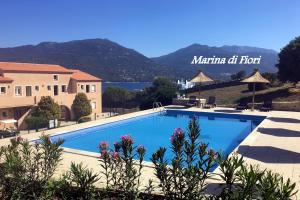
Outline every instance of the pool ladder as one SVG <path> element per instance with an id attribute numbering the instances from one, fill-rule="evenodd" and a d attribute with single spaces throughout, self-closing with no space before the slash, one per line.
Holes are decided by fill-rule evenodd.
<path id="1" fill-rule="evenodd" d="M 161 102 L 153 102 L 153 110 L 157 110 L 158 109 L 160 113 L 167 111 L 165 110 L 167 109 L 163 106 Z"/>

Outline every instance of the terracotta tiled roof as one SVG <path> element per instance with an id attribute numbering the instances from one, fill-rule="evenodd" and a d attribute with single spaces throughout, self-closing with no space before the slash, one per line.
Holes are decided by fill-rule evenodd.
<path id="1" fill-rule="evenodd" d="M 46 64 L 42 64 L 24 63 L 6 62 L 0 62 L 0 71 L 6 72 L 10 72 L 27 73 L 25 72 L 32 73 L 59 73 L 57 74 L 64 73 L 72 73 L 71 71 L 59 65 Z"/>
<path id="2" fill-rule="evenodd" d="M 13 81 L 13 79 L 6 77 L 0 76 L 0 83 L 9 83 Z"/>
<path id="3" fill-rule="evenodd" d="M 73 79 L 74 79 L 78 81 L 101 81 L 101 79 L 91 75 L 87 73 L 83 72 L 79 70 L 69 70 L 73 72 L 72 76 L 70 77 Z"/>
<path id="4" fill-rule="evenodd" d="M 87 73 L 83 72 L 79 70 L 71 70 L 63 67 L 59 65 L 43 64 L 24 63 L 6 62 L 0 62 L 0 72 L 23 73 L 44 73 L 71 74 L 71 78 L 72 78 L 78 81 L 100 81 L 102 80 L 98 78 Z M 9 82 L 14 81 L 11 79 L 6 77 L 0 76 L 0 81 L 4 81 Z"/>

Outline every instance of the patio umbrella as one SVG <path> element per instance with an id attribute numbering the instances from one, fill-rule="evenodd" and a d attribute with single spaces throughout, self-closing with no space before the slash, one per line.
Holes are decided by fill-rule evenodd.
<path id="1" fill-rule="evenodd" d="M 200 99 L 201 85 L 202 83 L 213 82 L 213 80 L 207 76 L 206 76 L 200 69 L 196 76 L 193 77 L 190 82 L 194 83 L 198 83 L 199 85 L 198 96 L 199 94 L 199 106 L 201 102 L 200 103 Z"/>
<path id="2" fill-rule="evenodd" d="M 269 83 L 269 81 L 263 77 L 262 76 L 258 70 L 255 70 L 253 74 L 247 78 L 241 81 L 241 82 L 248 83 L 253 83 L 253 91 L 252 102 L 252 106 L 251 110 L 253 111 L 254 110 L 255 94 L 255 84 L 258 83 Z"/>

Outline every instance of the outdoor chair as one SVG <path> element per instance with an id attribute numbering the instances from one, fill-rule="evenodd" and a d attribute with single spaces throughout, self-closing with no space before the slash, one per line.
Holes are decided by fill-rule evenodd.
<path id="1" fill-rule="evenodd" d="M 262 106 L 260 107 L 260 111 L 268 112 L 273 109 L 272 100 L 265 100 Z"/>
<path id="2" fill-rule="evenodd" d="M 214 96 L 209 96 L 207 103 L 204 105 L 203 104 L 203 108 L 209 109 L 212 108 L 216 107 L 216 97 Z"/>
<path id="3" fill-rule="evenodd" d="M 0 138 L 4 138 L 11 137 L 18 135 L 20 132 L 16 129 L 10 128 L 12 129 L 5 128 L 7 129 L 1 130 L 0 131 Z"/>
<path id="4" fill-rule="evenodd" d="M 185 106 L 188 107 L 198 106 L 197 105 L 197 97 L 195 96 L 190 96 L 188 101 Z"/>
<path id="5" fill-rule="evenodd" d="M 249 109 L 248 101 L 247 103 L 245 100 L 241 100 L 237 106 L 236 105 L 236 110 L 244 110 Z"/>

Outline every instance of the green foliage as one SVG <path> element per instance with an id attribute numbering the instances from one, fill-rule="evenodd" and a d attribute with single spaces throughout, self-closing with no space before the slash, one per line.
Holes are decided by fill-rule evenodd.
<path id="1" fill-rule="evenodd" d="M 74 113 L 76 121 L 77 119 L 78 121 L 81 117 L 90 115 L 92 112 L 92 108 L 90 102 L 87 97 L 85 93 L 78 93 L 75 97 L 75 98 L 72 105 L 72 109 Z"/>
<path id="2" fill-rule="evenodd" d="M 141 92 L 137 93 L 136 98 L 137 100 L 140 104 L 140 109 L 147 109 L 152 108 L 153 102 L 160 102 L 164 105 L 168 105 L 172 103 L 172 99 L 176 96 L 177 86 L 171 82 L 168 78 L 162 77 L 158 77 L 153 81 L 153 85 L 151 87 L 145 88 L 145 90 Z"/>
<path id="3" fill-rule="evenodd" d="M 135 107 L 134 98 L 134 97 L 133 93 L 132 93 L 127 90 L 122 88 L 112 87 L 108 87 L 102 95 L 103 102 L 103 106 L 111 109 L 120 108 L 126 108 Z"/>
<path id="4" fill-rule="evenodd" d="M 78 123 L 82 123 L 91 121 L 91 117 L 89 116 L 85 116 L 81 117 L 78 121 Z"/>
<path id="5" fill-rule="evenodd" d="M 101 172 L 97 174 L 80 164 L 71 163 L 70 170 L 63 174 L 59 180 L 52 178 L 62 156 L 61 140 L 52 142 L 48 136 L 42 136 L 39 141 L 32 144 L 20 137 L 11 140 L 11 144 L 0 148 L 0 199 L 78 199 L 82 200 L 95 199 L 173 199 L 179 200 L 216 199 L 220 200 L 259 199 L 278 199 L 283 200 L 292 199 L 298 191 L 295 190 L 296 186 L 290 179 L 284 180 L 282 176 L 273 172 L 259 169 L 257 165 L 246 165 L 243 158 L 234 153 L 228 157 L 222 156 L 208 148 L 207 144 L 200 143 L 200 128 L 197 120 L 194 116 L 189 123 L 187 135 L 181 128 L 176 128 L 171 137 L 171 148 L 174 157 L 167 161 L 165 157 L 166 148 L 160 147 L 152 156 L 156 179 L 158 180 L 158 186 L 154 185 L 151 178 L 143 193 L 141 190 L 141 176 L 143 168 L 143 163 L 146 150 L 142 145 L 134 146 L 134 142 L 130 135 L 123 135 L 120 141 L 115 143 L 112 150 L 107 142 L 99 143 Z M 214 167 L 216 162 L 219 164 L 220 173 L 218 174 L 224 182 L 219 195 L 213 196 L 205 193 L 207 179 L 215 176 L 209 171 Z M 105 189 L 96 188 L 95 183 L 102 179 L 106 185 Z M 163 195 L 152 194 L 156 187 L 160 189 Z"/>
<path id="6" fill-rule="evenodd" d="M 37 106 L 34 110 L 32 114 L 32 116 L 38 117 L 42 117 L 46 119 L 47 121 L 55 119 L 60 119 L 61 115 L 60 106 L 56 103 L 55 103 L 54 99 L 49 96 L 43 96 L 39 102 Z"/>
<path id="7" fill-rule="evenodd" d="M 298 192 L 295 189 L 295 183 L 291 184 L 290 179 L 283 181 L 283 177 L 278 174 L 265 170 L 260 170 L 258 166 L 250 165 L 246 165 L 242 157 L 238 157 L 236 153 L 229 157 L 219 157 L 218 161 L 220 166 L 221 172 L 220 176 L 226 184 L 219 196 L 216 198 L 221 199 L 231 199 L 235 200 L 242 199 L 290 199 Z"/>
<path id="8" fill-rule="evenodd" d="M 11 144 L 1 148 L 1 155 L 0 180 L 1 190 L 0 194 L 2 199 L 33 199 L 42 198 L 43 195 L 48 194 L 45 190 L 46 190 L 48 182 L 52 176 L 61 158 L 62 150 L 60 147 L 63 141 L 52 142 L 48 136 L 42 136 L 40 139 L 41 141 L 31 145 L 27 140 L 24 140 L 20 137 L 11 140 Z"/>
<path id="9" fill-rule="evenodd" d="M 38 116 L 29 116 L 25 118 L 25 123 L 27 124 L 28 128 L 28 130 L 33 129 L 37 131 L 41 128 L 47 127 L 48 126 L 48 122 L 44 117 Z"/>
<path id="10" fill-rule="evenodd" d="M 244 163 L 243 157 L 241 157 L 239 158 L 235 153 L 233 156 L 229 157 L 220 156 L 218 157 L 218 161 L 219 167 L 222 173 L 220 176 L 225 183 L 226 183 L 226 187 L 225 192 L 232 192 L 232 187 L 234 183 L 235 183 L 237 179 L 236 175 L 237 171 L 241 168 Z"/>
<path id="11" fill-rule="evenodd" d="M 246 75 L 246 71 L 244 70 L 242 70 L 236 73 L 231 75 L 231 80 L 239 80 L 243 79 Z"/>
<path id="12" fill-rule="evenodd" d="M 95 187 L 94 185 L 99 179 L 98 174 L 93 173 L 93 171 L 88 169 L 81 164 L 83 163 L 77 164 L 76 164 L 72 162 L 70 168 L 70 170 L 63 174 L 60 180 L 53 182 L 53 188 L 55 191 L 55 195 L 60 198 L 65 199 L 73 199 L 88 200 L 93 199 L 97 196 L 97 192 Z"/>
<path id="13" fill-rule="evenodd" d="M 99 145 L 101 155 L 100 158 L 100 164 L 103 170 L 102 174 L 105 176 L 106 189 L 116 191 L 122 191 L 119 195 L 120 198 L 129 199 L 137 199 L 139 195 L 140 179 L 143 166 L 142 163 L 144 159 L 146 149 L 142 146 L 137 147 L 133 146 L 134 142 L 130 135 L 125 135 L 121 137 L 121 141 L 114 143 L 114 150 L 110 150 L 107 142 L 101 142 Z"/>
<path id="14" fill-rule="evenodd" d="M 290 81 L 295 83 L 299 81 L 300 81 L 300 61 L 299 63 L 300 57 L 300 36 L 296 37 L 296 38 L 289 42 L 289 44 L 284 47 L 279 54 L 279 62 L 277 65 L 279 72 L 278 70 L 279 79 L 282 81 Z"/>
<path id="15" fill-rule="evenodd" d="M 171 159 L 171 163 L 170 166 L 165 158 L 166 149 L 162 147 L 152 155 L 152 161 L 155 167 L 155 174 L 159 181 L 159 186 L 165 196 L 166 199 L 200 199 L 204 197 L 204 188 L 206 184 L 206 180 L 210 177 L 209 171 L 214 166 L 215 160 L 218 156 L 218 154 L 212 150 L 209 150 L 207 144 L 199 144 L 200 131 L 197 118 L 193 118 L 189 124 L 187 138 L 181 128 L 176 129 L 171 137 L 171 147 L 174 155 Z"/>
<path id="16" fill-rule="evenodd" d="M 271 82 L 268 84 L 267 85 L 271 87 L 278 87 L 283 85 L 283 83 L 278 79 L 278 75 L 277 73 L 273 73 L 265 72 L 266 73 L 262 73 L 262 76 Z"/>

